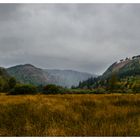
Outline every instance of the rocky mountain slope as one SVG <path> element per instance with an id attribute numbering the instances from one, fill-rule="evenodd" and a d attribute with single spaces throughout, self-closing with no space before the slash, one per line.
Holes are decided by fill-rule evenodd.
<path id="1" fill-rule="evenodd" d="M 133 58 L 128 58 L 122 59 L 114 63 L 101 75 L 95 78 L 89 78 L 89 79 L 84 81 L 80 83 L 79 84 L 78 88 L 86 88 L 84 87 L 92 88 L 103 87 L 107 86 L 107 83 L 108 85 L 110 79 L 114 78 L 120 81 L 123 81 L 124 83 L 128 83 L 128 82 L 132 84 L 135 83 L 140 83 L 140 55 L 136 56 L 131 57 Z"/>
<path id="2" fill-rule="evenodd" d="M 113 64 L 103 73 L 102 78 L 107 78 L 111 76 L 113 72 L 114 73 L 119 77 L 117 78 L 124 78 L 128 76 L 133 76 L 140 75 L 140 57 L 139 55 L 137 56 L 133 56 L 135 57 L 123 59 L 117 62 L 116 62 Z"/>

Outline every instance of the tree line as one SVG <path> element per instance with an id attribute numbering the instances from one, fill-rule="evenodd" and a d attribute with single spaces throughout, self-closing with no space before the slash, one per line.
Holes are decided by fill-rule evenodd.
<path id="1" fill-rule="evenodd" d="M 80 84 L 76 87 L 75 88 L 83 89 L 87 89 L 94 90 L 100 93 L 100 92 L 103 93 L 139 93 L 140 91 L 140 78 L 137 74 L 137 76 L 126 76 L 125 78 L 121 78 L 115 73 L 111 73 L 113 74 L 109 77 L 105 79 L 101 78 L 103 77 L 98 77 L 94 78 L 92 77 L 85 81 L 78 83 Z"/>

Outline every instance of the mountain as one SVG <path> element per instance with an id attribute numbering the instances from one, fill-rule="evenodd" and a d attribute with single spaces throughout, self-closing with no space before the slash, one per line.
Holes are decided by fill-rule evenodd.
<path id="1" fill-rule="evenodd" d="M 18 81 L 22 83 L 37 85 L 43 85 L 53 82 L 53 79 L 51 82 L 51 77 L 41 69 L 34 66 L 30 64 L 26 64 L 24 65 L 19 65 L 12 67 L 8 68 L 7 71 L 10 75 L 16 78 L 17 80 Z"/>
<path id="2" fill-rule="evenodd" d="M 76 71 L 68 70 L 57 70 L 41 69 L 34 66 L 30 64 L 26 64 L 24 65 L 19 65 L 12 67 L 8 68 L 7 71 L 10 75 L 16 78 L 19 82 L 28 84 L 39 85 L 54 84 L 66 87 L 71 87 L 72 85 L 77 86 L 79 82 L 87 79 L 93 75 L 86 73 Z"/>
<path id="3" fill-rule="evenodd" d="M 140 84 L 140 55 L 136 56 L 131 57 L 133 58 L 128 58 L 122 59 L 112 64 L 102 75 L 95 78 L 90 78 L 80 83 L 79 84 L 78 88 L 93 88 L 102 87 L 106 87 L 111 79 L 114 78 L 114 80 L 116 79 L 121 82 L 124 83 L 128 83 L 128 82 L 132 84 L 134 83 L 138 83 L 139 82 Z"/>
<path id="4" fill-rule="evenodd" d="M 137 56 L 133 56 L 135 57 L 123 59 L 117 62 L 116 62 L 113 64 L 103 73 L 102 78 L 105 79 L 110 77 L 113 73 L 116 74 L 119 79 L 124 78 L 131 76 L 136 76 L 140 75 L 140 57 L 139 55 Z"/>

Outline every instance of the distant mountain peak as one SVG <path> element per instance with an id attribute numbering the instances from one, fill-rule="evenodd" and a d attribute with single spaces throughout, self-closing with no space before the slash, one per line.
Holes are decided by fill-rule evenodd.
<path id="1" fill-rule="evenodd" d="M 29 66 L 34 67 L 32 64 L 25 64 L 22 66 Z"/>
<path id="2" fill-rule="evenodd" d="M 21 68 L 27 67 L 31 67 L 36 68 L 34 65 L 30 64 L 18 64 L 20 65 L 16 65 L 8 68 L 12 68 L 23 67 Z"/>
<path id="3" fill-rule="evenodd" d="M 19 66 L 27 67 L 38 68 L 34 66 L 35 65 L 29 64 L 24 64 Z"/>

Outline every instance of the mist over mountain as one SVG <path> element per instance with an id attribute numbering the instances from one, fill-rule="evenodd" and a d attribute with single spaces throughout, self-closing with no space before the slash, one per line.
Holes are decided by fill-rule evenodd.
<path id="1" fill-rule="evenodd" d="M 88 73 L 81 72 L 70 70 L 59 70 L 41 69 L 36 67 L 30 64 L 26 64 L 24 65 L 18 65 L 13 67 L 7 68 L 7 72 L 10 73 L 8 74 L 16 78 L 19 82 L 28 84 L 39 85 L 54 84 L 59 85 L 65 87 L 77 86 L 81 80 L 82 81 L 88 79 L 89 77 L 93 77 L 96 76 Z"/>
<path id="2" fill-rule="evenodd" d="M 67 87 L 71 87 L 73 84 L 73 86 L 77 86 L 78 85 L 80 81 L 85 81 L 83 80 L 90 78 L 90 77 L 94 77 L 97 76 L 93 74 L 93 75 L 89 73 L 80 72 L 72 70 L 65 70 L 49 69 L 45 69 L 47 70 L 43 70 L 48 73 L 57 79 L 57 85 L 62 85 Z"/>

